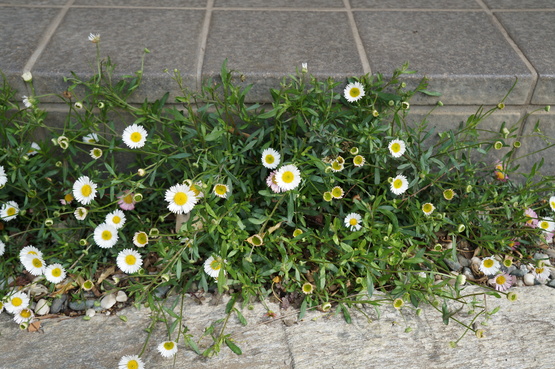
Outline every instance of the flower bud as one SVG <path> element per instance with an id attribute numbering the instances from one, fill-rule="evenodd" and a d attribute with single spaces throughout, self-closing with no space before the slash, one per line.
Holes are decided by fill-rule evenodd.
<path id="1" fill-rule="evenodd" d="M 139 169 L 138 170 L 137 174 L 142 177 L 146 175 L 146 173 L 145 169 L 141 168 Z"/>
<path id="2" fill-rule="evenodd" d="M 27 71 L 23 73 L 21 77 L 22 77 L 22 79 L 26 82 L 31 82 L 32 80 L 32 75 L 30 71 Z"/>
<path id="3" fill-rule="evenodd" d="M 503 147 L 503 143 L 500 141 L 496 141 L 494 144 L 494 148 L 495 150 L 499 150 Z"/>

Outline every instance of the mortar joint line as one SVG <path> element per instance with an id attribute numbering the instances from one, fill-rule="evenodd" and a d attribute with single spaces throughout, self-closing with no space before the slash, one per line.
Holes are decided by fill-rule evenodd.
<path id="1" fill-rule="evenodd" d="M 64 6 L 61 9 L 57 16 L 51 22 L 41 38 L 37 47 L 31 55 L 23 68 L 23 72 L 30 72 L 34 66 L 36 62 L 43 52 L 49 42 L 71 6 L 75 0 L 68 0 Z"/>
<path id="2" fill-rule="evenodd" d="M 372 73 L 369 61 L 359 32 L 353 14 L 350 4 L 349 0 L 343 0 L 344 6 L 347 12 L 347 15 L 349 20 L 349 24 L 353 35 L 354 40 L 359 56 L 362 66 L 363 70 L 363 74 L 367 74 L 369 75 Z"/>
<path id="3" fill-rule="evenodd" d="M 507 42 L 509 43 L 515 52 L 525 64 L 531 73 L 533 77 L 532 85 L 529 91 L 524 103 L 526 105 L 530 105 L 533 96 L 538 84 L 539 79 L 539 75 L 531 63 L 520 48 L 516 43 L 511 37 L 508 32 L 495 15 L 487 6 L 482 0 L 476 0 L 476 2 L 482 6 L 483 10 L 490 18 L 494 24 L 502 34 Z"/>
<path id="4" fill-rule="evenodd" d="M 211 20 L 212 13 L 213 9 L 214 0 L 208 0 L 206 6 L 205 11 L 205 15 L 202 27 L 200 36 L 199 37 L 198 54 L 196 70 L 196 84 L 197 90 L 200 90 L 202 83 L 202 74 L 204 59 Z"/>

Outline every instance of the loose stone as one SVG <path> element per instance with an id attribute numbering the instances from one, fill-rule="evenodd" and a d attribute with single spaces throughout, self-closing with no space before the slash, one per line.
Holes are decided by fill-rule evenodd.
<path id="1" fill-rule="evenodd" d="M 120 291 L 117 292 L 116 299 L 117 302 L 126 302 L 128 298 L 126 293 L 125 292 L 120 290 Z"/>
<path id="2" fill-rule="evenodd" d="M 469 267 L 470 265 L 470 260 L 466 258 L 462 255 L 461 254 L 457 254 L 457 258 L 459 263 L 462 267 Z"/>
<path id="3" fill-rule="evenodd" d="M 40 315 L 45 315 L 49 313 L 50 311 L 50 307 L 48 304 L 47 300 L 43 299 L 40 299 L 37 303 L 35 307 L 35 314 Z"/>
<path id="4" fill-rule="evenodd" d="M 453 271 L 459 272 L 462 268 L 461 264 L 459 262 L 447 259 L 444 259 L 445 264 Z"/>
<path id="5" fill-rule="evenodd" d="M 104 309 L 109 309 L 115 305 L 117 301 L 116 300 L 115 294 L 112 293 L 103 297 L 101 301 L 101 307 Z"/>
<path id="6" fill-rule="evenodd" d="M 534 285 L 535 281 L 535 278 L 533 274 L 529 273 L 525 275 L 524 274 L 523 281 L 524 279 L 524 284 L 530 286 Z"/>
<path id="7" fill-rule="evenodd" d="M 76 311 L 81 311 L 86 310 L 87 306 L 85 301 L 73 301 L 69 302 L 69 308 Z"/>
<path id="8" fill-rule="evenodd" d="M 91 308 L 89 308 L 88 310 L 87 308 L 86 314 L 87 316 L 92 317 L 96 314 L 95 310 Z"/>
<path id="9" fill-rule="evenodd" d="M 550 287 L 555 288 L 555 279 L 553 279 L 549 281 L 546 285 Z"/>
<path id="10" fill-rule="evenodd" d="M 67 302 L 67 295 L 64 294 L 54 299 L 50 308 L 50 313 L 55 314 L 59 313 L 66 306 Z"/>

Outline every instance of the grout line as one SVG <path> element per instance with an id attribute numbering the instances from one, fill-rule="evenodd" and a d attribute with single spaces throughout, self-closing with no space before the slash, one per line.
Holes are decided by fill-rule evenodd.
<path id="1" fill-rule="evenodd" d="M 363 74 L 367 74 L 369 75 L 372 73 L 368 57 L 364 48 L 363 43 L 354 19 L 353 13 L 351 9 L 349 0 L 343 0 L 347 13 L 350 27 L 352 31 L 354 39 L 359 55 L 360 60 L 363 68 Z"/>
<path id="2" fill-rule="evenodd" d="M 511 46 L 516 53 L 525 64 L 531 73 L 533 77 L 532 87 L 529 92 L 524 104 L 529 105 L 531 104 L 531 101 L 539 81 L 539 75 L 531 63 L 506 30 L 498 19 L 493 13 L 485 4 L 482 0 L 476 0 L 483 8 L 484 12 L 489 16 L 491 20 L 498 29 L 503 35 L 506 40 Z"/>
<path id="3" fill-rule="evenodd" d="M 197 79 L 197 90 L 200 90 L 202 83 L 202 74 L 204 59 L 209 31 L 210 26 L 214 0 L 208 0 L 206 5 L 205 16 L 202 28 L 199 37 L 198 56 L 196 69 Z"/>
<path id="4" fill-rule="evenodd" d="M 46 30 L 41 38 L 37 47 L 33 53 L 29 58 L 27 62 L 23 68 L 23 73 L 32 71 L 31 70 L 49 42 L 53 35 L 65 16 L 67 12 L 75 0 L 68 0 L 66 4 L 63 6 L 58 14 L 50 24 Z"/>

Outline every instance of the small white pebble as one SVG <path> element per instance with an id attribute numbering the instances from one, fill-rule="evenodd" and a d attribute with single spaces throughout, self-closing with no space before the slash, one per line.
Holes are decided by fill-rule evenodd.
<path id="1" fill-rule="evenodd" d="M 40 299 L 37 303 L 35 307 L 35 313 L 38 315 L 45 315 L 49 313 L 50 311 L 50 307 L 45 299 Z"/>
<path id="2" fill-rule="evenodd" d="M 117 302 L 126 302 L 128 298 L 125 292 L 120 290 L 120 291 L 117 292 L 116 299 Z"/>
<path id="3" fill-rule="evenodd" d="M 110 294 L 109 294 L 103 297 L 100 303 L 102 309 L 109 309 L 115 305 L 117 301 L 116 302 L 116 297 L 114 293 Z"/>
<path id="4" fill-rule="evenodd" d="M 524 279 L 524 284 L 530 286 L 534 285 L 534 282 L 535 278 L 533 274 L 529 273 L 525 275 L 524 274 L 523 281 Z"/>
<path id="5" fill-rule="evenodd" d="M 95 316 L 96 313 L 94 309 L 90 308 L 91 309 L 87 309 L 86 314 L 87 316 L 91 317 Z"/>

